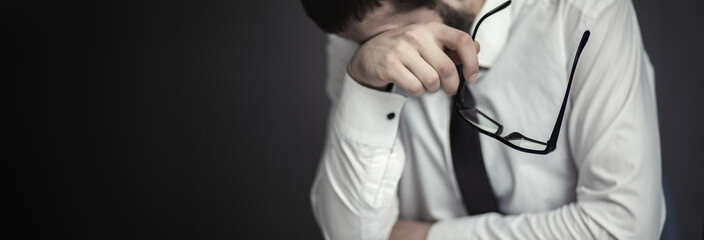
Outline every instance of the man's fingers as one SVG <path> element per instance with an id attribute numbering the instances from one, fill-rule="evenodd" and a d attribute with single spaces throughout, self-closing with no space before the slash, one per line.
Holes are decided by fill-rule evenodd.
<path id="1" fill-rule="evenodd" d="M 425 87 L 417 77 L 405 66 L 401 64 L 398 64 L 388 70 L 389 77 L 391 82 L 393 82 L 409 94 L 415 97 L 420 97 L 425 91 Z"/>
<path id="2" fill-rule="evenodd" d="M 463 65 L 463 72 L 465 75 L 465 79 L 471 82 L 476 81 L 476 77 L 478 72 L 477 45 L 475 45 L 470 35 L 465 32 L 452 28 L 440 23 L 439 23 L 432 26 L 436 40 L 441 47 L 453 50 L 457 53 Z"/>
<path id="3" fill-rule="evenodd" d="M 415 76 L 422 84 L 427 92 L 435 92 L 439 90 L 441 86 L 440 76 L 436 70 L 424 59 L 417 53 L 412 53 L 414 54 L 404 57 L 404 64 Z"/>
<path id="4" fill-rule="evenodd" d="M 425 45 L 419 49 L 422 57 L 436 72 L 439 76 L 442 84 L 443 90 L 449 95 L 453 95 L 456 91 L 458 85 L 459 79 L 458 73 L 456 69 L 455 64 L 449 55 L 433 45 Z"/>
<path id="5" fill-rule="evenodd" d="M 455 65 L 457 64 L 461 64 L 462 63 L 460 60 L 459 56 L 456 51 L 447 49 L 444 50 L 445 54 L 452 60 Z M 478 53 L 480 52 L 480 46 L 479 42 L 475 42 L 477 41 L 474 42 Z"/>

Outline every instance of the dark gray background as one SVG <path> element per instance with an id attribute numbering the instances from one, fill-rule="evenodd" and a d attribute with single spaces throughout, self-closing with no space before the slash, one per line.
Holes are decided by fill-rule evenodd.
<path id="1" fill-rule="evenodd" d="M 304 14 L 298 1 L 125 1 L 28 3 L 5 8 L 6 25 L 5 66 L 10 72 L 3 80 L 2 109 L 9 113 L 6 134 L 9 168 L 5 168 L 4 188 L 10 190 L 12 229 L 28 236 L 122 239 L 128 238 L 192 239 L 257 237 L 263 239 L 316 239 L 321 237 L 311 213 L 308 196 L 324 140 L 328 101 L 324 94 L 325 58 L 325 36 Z M 702 106 L 704 102 L 701 72 L 703 48 L 701 4 L 697 1 L 666 1 L 643 0 L 635 2 L 646 47 L 655 66 L 664 173 L 678 216 L 668 215 L 668 223 L 676 223 L 685 239 L 701 239 L 704 196 Z"/>

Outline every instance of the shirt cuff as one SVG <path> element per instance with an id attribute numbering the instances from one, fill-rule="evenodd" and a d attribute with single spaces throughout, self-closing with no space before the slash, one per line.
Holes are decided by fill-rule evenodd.
<path id="1" fill-rule="evenodd" d="M 406 101 L 406 97 L 396 93 L 380 91 L 363 86 L 356 81 L 347 73 L 345 73 L 341 94 L 335 114 L 335 126 L 341 135 L 346 137 L 353 141 L 372 146 L 391 148 L 396 139 L 401 111 Z"/>

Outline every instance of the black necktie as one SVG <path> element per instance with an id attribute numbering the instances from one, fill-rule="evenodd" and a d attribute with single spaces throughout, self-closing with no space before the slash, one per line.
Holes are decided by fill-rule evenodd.
<path id="1" fill-rule="evenodd" d="M 479 138 L 479 132 L 462 119 L 453 109 L 452 111 L 450 125 L 450 140 L 454 169 L 456 177 L 463 199 L 464 204 L 469 215 L 473 215 L 491 212 L 498 212 L 497 201 L 490 184 L 483 160 Z M 465 93 L 465 103 L 475 103 L 470 90 L 469 94 Z"/>

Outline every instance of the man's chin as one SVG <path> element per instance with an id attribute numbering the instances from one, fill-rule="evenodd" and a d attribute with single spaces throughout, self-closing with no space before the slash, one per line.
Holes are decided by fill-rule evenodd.
<path id="1" fill-rule="evenodd" d="M 475 18 L 475 14 L 462 11 L 454 8 L 448 4 L 441 1 L 437 3 L 437 8 L 436 10 L 442 19 L 444 24 L 453 28 L 469 33 L 471 27 Z"/>

